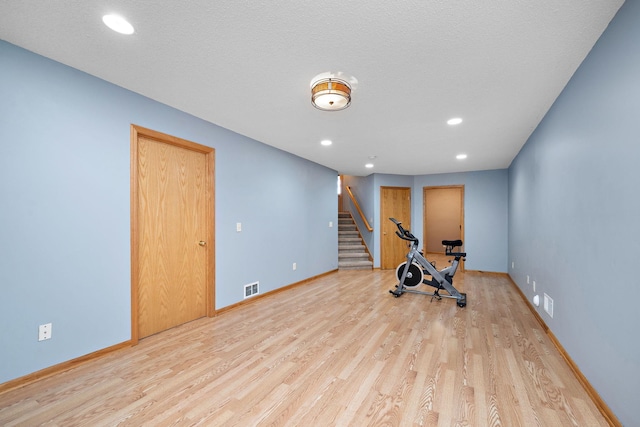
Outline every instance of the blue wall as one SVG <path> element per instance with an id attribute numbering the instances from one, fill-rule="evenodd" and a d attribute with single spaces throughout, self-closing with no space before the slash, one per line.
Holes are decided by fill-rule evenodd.
<path id="1" fill-rule="evenodd" d="M 465 244 L 464 249 L 468 253 L 466 269 L 496 272 L 507 272 L 508 258 L 508 170 L 496 170 L 460 173 L 411 176 L 382 174 L 373 174 L 366 177 L 345 176 L 344 185 L 350 185 L 363 211 L 374 229 L 370 234 L 359 223 L 359 228 L 374 258 L 374 267 L 380 267 L 380 221 L 387 220 L 380 218 L 380 187 L 410 187 L 412 191 L 412 231 L 415 236 L 423 236 L 423 188 L 429 186 L 464 185 Z M 353 208 L 353 217 L 359 222 L 358 214 Z M 345 203 L 345 209 L 352 210 L 351 203 Z"/>
<path id="2" fill-rule="evenodd" d="M 554 315 L 552 319 L 540 306 L 539 313 L 582 372 L 624 425 L 638 425 L 638 381 L 640 377 L 640 346 L 638 338 L 640 288 L 635 263 L 640 253 L 640 119 L 640 2 L 627 0 L 512 164 L 509 171 L 509 259 L 516 264 L 510 275 L 530 299 L 534 294 L 532 284 L 527 284 L 526 275 L 536 282 L 536 294 L 548 293 L 554 300 Z"/>
<path id="3" fill-rule="evenodd" d="M 508 171 L 505 169 L 473 172 L 416 176 L 414 181 L 412 220 L 415 236 L 423 236 L 423 187 L 431 186 L 464 185 L 464 249 L 467 254 L 465 269 L 493 272 L 507 272 L 508 234 Z"/>
<path id="4" fill-rule="evenodd" d="M 337 268 L 337 228 L 328 228 L 328 221 L 336 221 L 335 172 L 264 145 L 0 41 L 0 326 L 0 383 L 37 370 L 130 339 L 129 172 L 129 123 L 133 123 L 216 148 L 216 308 L 242 300 L 242 285 L 260 279 L 263 292 Z M 547 293 L 554 298 L 554 317 L 539 313 L 586 377 L 625 425 L 634 425 L 637 381 L 640 376 L 640 346 L 636 337 L 640 316 L 635 306 L 640 293 L 633 264 L 640 249 L 639 142 L 640 83 L 640 1 L 627 1 L 508 170 L 408 177 L 376 174 L 352 181 L 367 217 L 373 219 L 374 229 L 379 230 L 379 186 L 412 186 L 413 232 L 422 234 L 422 186 L 465 184 L 465 240 L 468 270 L 507 271 L 529 299 L 534 291 L 525 279 L 536 280 L 538 294 Z M 39 344 L 36 339 L 38 323 L 54 322 L 53 339 Z M 379 235 L 365 236 L 374 254 L 379 253 Z M 249 264 L 237 254 L 248 250 L 256 255 Z M 243 233 L 235 233 L 235 222 L 243 222 Z M 298 271 L 291 271 L 291 262 L 298 262 Z"/>
<path id="5" fill-rule="evenodd" d="M 40 56 L 0 41 L 0 378 L 1 383 L 130 339 L 130 124 L 135 124 L 216 148 L 215 194 L 216 248 L 216 309 L 242 301 L 244 284 L 259 280 L 263 293 L 337 268 L 337 228 L 328 226 L 330 221 L 337 223 L 336 172 L 239 135 Z M 52 340 L 37 342 L 38 324 L 53 322 Z M 236 233 L 236 222 L 242 222 L 243 232 Z"/>

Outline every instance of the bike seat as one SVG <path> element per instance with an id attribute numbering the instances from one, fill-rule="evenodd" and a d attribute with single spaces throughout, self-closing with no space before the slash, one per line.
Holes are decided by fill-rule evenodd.
<path id="1" fill-rule="evenodd" d="M 461 246 L 462 246 L 463 243 L 462 240 L 443 240 L 441 245 L 454 247 Z"/>

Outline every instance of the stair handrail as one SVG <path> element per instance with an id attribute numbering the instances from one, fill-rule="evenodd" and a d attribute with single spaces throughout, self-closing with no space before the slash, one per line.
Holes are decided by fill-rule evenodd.
<path id="1" fill-rule="evenodd" d="M 373 232 L 373 229 L 369 224 L 358 203 L 356 199 L 351 190 L 350 186 L 346 186 L 346 189 L 355 207 L 363 221 L 365 226 L 369 232 Z"/>

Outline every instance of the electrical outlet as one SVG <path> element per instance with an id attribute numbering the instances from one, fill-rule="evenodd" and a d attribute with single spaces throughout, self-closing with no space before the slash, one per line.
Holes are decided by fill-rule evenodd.
<path id="1" fill-rule="evenodd" d="M 236 230 L 237 232 L 241 232 L 242 230 L 242 225 L 239 221 L 237 224 L 236 222 Z"/>
<path id="2" fill-rule="evenodd" d="M 526 281 L 528 285 L 530 282 L 530 278 L 528 274 L 526 277 Z"/>
<path id="3" fill-rule="evenodd" d="M 511 266 L 512 269 L 516 268 L 515 267 L 515 263 L 516 262 L 512 261 Z"/>
<path id="4" fill-rule="evenodd" d="M 47 323 L 49 324 L 45 324 L 39 325 L 39 330 L 38 341 L 41 341 L 51 339 L 52 331 L 52 323 Z"/>
<path id="5" fill-rule="evenodd" d="M 536 284 L 535 280 L 531 283 L 533 283 L 533 292 L 537 291 L 536 290 Z"/>
<path id="6" fill-rule="evenodd" d="M 297 263 L 294 262 L 292 268 L 294 271 L 297 269 Z"/>

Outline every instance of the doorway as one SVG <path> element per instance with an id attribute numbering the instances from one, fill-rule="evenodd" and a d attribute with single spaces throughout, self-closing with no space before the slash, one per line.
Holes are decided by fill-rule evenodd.
<path id="1" fill-rule="evenodd" d="M 424 224 L 423 249 L 425 253 L 442 255 L 443 251 L 442 240 L 464 240 L 464 186 L 440 186 L 436 187 L 424 187 L 423 192 L 424 214 Z M 459 269 L 464 270 L 464 264 L 462 260 Z"/>
<path id="2" fill-rule="evenodd" d="M 138 126 L 131 125 L 131 236 L 132 278 L 131 282 L 132 340 L 134 344 L 140 339 L 204 316 L 214 316 L 214 298 L 214 149 Z"/>
<path id="3" fill-rule="evenodd" d="M 388 219 L 392 217 L 403 223 L 403 228 L 410 229 L 411 225 L 411 188 L 405 187 L 380 187 L 381 213 L 380 223 L 381 237 L 381 269 L 394 269 L 405 260 L 408 252 L 406 242 L 396 236 L 397 226 Z"/>

